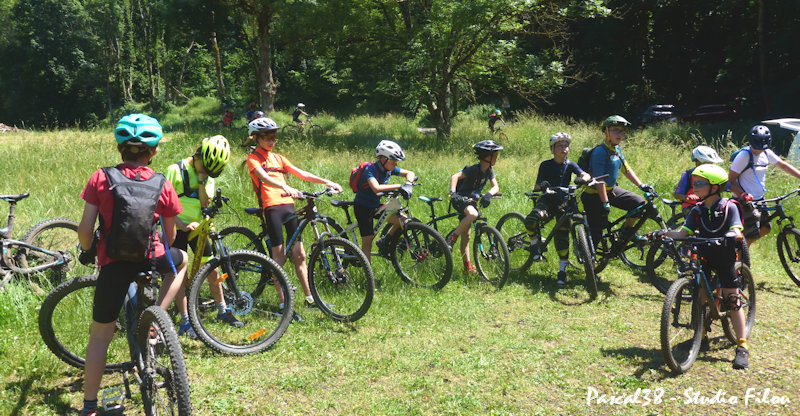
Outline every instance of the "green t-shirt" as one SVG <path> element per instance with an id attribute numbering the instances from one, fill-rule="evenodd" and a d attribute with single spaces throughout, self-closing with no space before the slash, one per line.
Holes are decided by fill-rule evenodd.
<path id="1" fill-rule="evenodd" d="M 194 197 L 188 195 L 180 196 L 179 199 L 183 210 L 177 217 L 186 224 L 193 222 L 200 222 L 202 219 L 200 199 L 194 192 Z M 182 194 L 184 191 L 183 176 L 178 162 L 169 166 L 165 173 L 166 179 L 171 182 L 177 194 Z M 189 189 L 194 190 L 198 189 L 198 174 L 192 165 L 188 163 L 189 158 L 183 160 L 189 181 Z M 215 190 L 215 180 L 209 176 L 205 186 L 206 192 L 209 198 L 213 198 Z"/>

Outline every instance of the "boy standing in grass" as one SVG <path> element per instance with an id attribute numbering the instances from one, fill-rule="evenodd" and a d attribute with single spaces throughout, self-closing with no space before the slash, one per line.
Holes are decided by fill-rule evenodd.
<path id="1" fill-rule="evenodd" d="M 84 264 L 95 261 L 86 252 L 92 245 L 95 224 L 99 215 L 102 227 L 97 245 L 97 263 L 100 268 L 92 308 L 93 320 L 86 352 L 84 391 L 84 404 L 80 416 L 94 416 L 98 414 L 97 397 L 106 362 L 108 347 L 115 333 L 117 319 L 130 283 L 136 279 L 138 273 L 150 270 L 151 264 L 150 260 L 135 262 L 112 259 L 106 252 L 106 236 L 110 236 L 114 210 L 114 196 L 104 169 L 97 169 L 90 178 L 81 195 L 85 202 L 82 218 L 78 228 L 78 234 L 82 252 L 79 260 Z M 123 163 L 113 167 L 127 177 L 138 181 L 159 180 L 148 166 L 157 151 L 157 146 L 162 136 L 162 128 L 156 119 L 142 114 L 131 114 L 120 119 L 115 129 L 117 148 L 121 155 Z M 155 256 L 156 266 L 164 279 L 156 304 L 165 309 L 175 297 L 183 284 L 187 259 L 186 253 L 172 246 L 167 254 L 164 244 L 159 241 L 159 234 L 152 236 L 150 256 Z M 181 211 L 181 206 L 172 184 L 165 180 L 158 197 L 153 223 L 162 218 L 167 241 L 173 241 L 175 236 L 175 218 Z M 177 273 L 173 275 L 171 264 L 175 265 Z"/>
<path id="2" fill-rule="evenodd" d="M 550 148 L 554 157 L 541 163 L 539 167 L 534 190 L 547 190 L 550 186 L 559 187 L 568 187 L 573 173 L 581 180 L 586 182 L 591 179 L 590 175 L 582 170 L 576 163 L 567 159 L 571 137 L 568 133 L 560 132 L 550 136 Z M 525 223 L 535 261 L 543 260 L 541 242 L 540 238 L 541 228 L 548 222 L 563 212 L 561 207 L 566 200 L 566 195 L 557 191 L 553 194 L 546 194 L 541 196 L 532 210 L 525 219 Z M 561 287 L 566 284 L 566 267 L 569 263 L 569 223 L 565 223 L 562 227 L 557 230 L 554 237 L 554 244 L 560 261 L 557 276 L 557 285 Z"/>
<path id="3" fill-rule="evenodd" d="M 483 208 L 490 206 L 492 196 L 499 192 L 499 186 L 493 168 L 503 147 L 492 140 L 484 140 L 474 144 L 473 149 L 480 162 L 471 166 L 466 166 L 460 171 L 451 176 L 450 183 L 450 198 L 453 209 L 459 213 L 460 223 L 447 242 L 451 247 L 455 245 L 456 240 L 461 236 L 460 250 L 462 255 L 464 270 L 470 273 L 475 273 L 477 269 L 471 264 L 468 247 L 471 231 L 470 226 L 478 217 L 477 202 L 478 200 Z M 481 196 L 481 193 L 487 182 L 491 184 L 490 190 Z"/>
<path id="4" fill-rule="evenodd" d="M 189 234 L 197 228 L 203 219 L 201 208 L 207 207 L 215 193 L 215 178 L 219 176 L 228 163 L 230 156 L 230 147 L 226 137 L 219 135 L 202 139 L 201 144 L 193 155 L 168 167 L 165 176 L 178 192 L 178 196 L 183 210 L 176 218 L 177 233 L 173 247 L 186 251 L 191 246 L 195 256 L 201 255 L 203 263 L 209 261 L 212 255 L 212 243 L 207 239 L 203 254 L 196 252 L 198 242 L 196 238 L 189 240 Z M 235 317 L 222 296 L 221 283 L 217 282 L 218 272 L 215 268 L 208 277 L 210 289 L 218 310 L 217 319 L 235 327 L 241 327 L 245 325 Z M 181 315 L 181 321 L 178 334 L 196 338 L 196 334 L 189 324 L 185 287 L 179 292 L 176 305 Z"/>
<path id="5" fill-rule="evenodd" d="M 691 159 L 695 163 L 695 167 L 684 171 L 674 191 L 674 195 L 678 200 L 683 201 L 682 208 L 684 216 L 695 206 L 699 199 L 694 193 L 691 182 L 692 174 L 695 168 L 704 164 L 720 164 L 722 160 L 714 149 L 708 146 L 701 145 L 693 149 Z"/>
<path id="6" fill-rule="evenodd" d="M 742 224 L 736 204 L 720 196 L 728 179 L 728 174 L 723 167 L 711 164 L 704 164 L 695 169 L 692 176 L 693 189 L 700 203 L 693 207 L 686 217 L 686 221 L 682 228 L 665 232 L 654 232 L 655 235 L 662 235 L 673 238 L 682 238 L 694 234 L 696 229 L 699 237 L 708 238 L 723 237 L 732 232 L 739 241 L 743 241 Z M 749 352 L 747 348 L 745 313 L 741 308 L 741 300 L 736 282 L 738 276 L 735 269 L 736 253 L 734 244 L 727 245 L 713 245 L 701 246 L 700 253 L 704 259 L 703 267 L 709 272 L 715 273 L 720 279 L 725 306 L 729 311 L 737 341 L 734 360 L 732 364 L 734 369 L 744 369 L 749 367 Z M 706 333 L 702 344 L 707 344 Z"/>

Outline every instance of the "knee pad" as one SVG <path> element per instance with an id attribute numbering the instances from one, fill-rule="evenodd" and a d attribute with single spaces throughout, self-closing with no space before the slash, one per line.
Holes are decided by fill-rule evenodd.
<path id="1" fill-rule="evenodd" d="M 723 300 L 728 311 L 733 311 L 740 310 L 744 305 L 744 300 L 740 294 L 736 293 L 737 294 L 731 294 L 726 297 Z"/>

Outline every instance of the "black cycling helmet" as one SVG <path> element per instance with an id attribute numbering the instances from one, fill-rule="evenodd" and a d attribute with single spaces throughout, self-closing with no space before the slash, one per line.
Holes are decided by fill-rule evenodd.
<path id="1" fill-rule="evenodd" d="M 751 130 L 748 136 L 751 148 L 758 150 L 762 150 L 769 149 L 771 145 L 771 133 L 768 127 L 763 125 L 755 125 Z"/>
<path id="2" fill-rule="evenodd" d="M 479 158 L 497 151 L 503 150 L 503 147 L 492 140 L 484 140 L 477 143 L 473 146 L 474 151 L 479 157 Z"/>

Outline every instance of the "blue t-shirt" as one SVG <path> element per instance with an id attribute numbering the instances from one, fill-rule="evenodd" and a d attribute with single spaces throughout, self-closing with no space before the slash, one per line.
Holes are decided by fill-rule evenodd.
<path id="1" fill-rule="evenodd" d="M 604 181 L 608 190 L 609 189 L 616 186 L 620 169 L 626 169 L 626 164 L 624 156 L 622 154 L 620 146 L 618 144 L 612 151 L 604 141 L 601 145 L 596 147 L 592 152 L 590 159 L 590 166 L 589 170 L 592 176 L 596 177 L 608 174 Z"/>
<path id="2" fill-rule="evenodd" d="M 380 199 L 367 184 L 370 178 L 375 178 L 379 184 L 386 184 L 391 175 L 400 175 L 401 170 L 398 166 L 391 172 L 385 170 L 379 162 L 375 162 L 365 168 L 358 183 L 358 191 L 355 196 L 354 201 L 355 203 L 371 209 L 380 207 L 381 204 Z"/>

